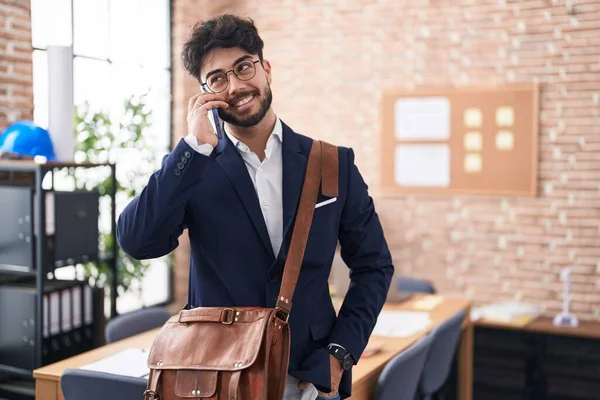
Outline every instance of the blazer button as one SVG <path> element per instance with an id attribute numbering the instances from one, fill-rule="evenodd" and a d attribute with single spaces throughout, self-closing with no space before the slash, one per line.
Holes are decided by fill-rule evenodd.
<path id="1" fill-rule="evenodd" d="M 271 275 L 270 277 L 269 275 L 268 281 L 271 283 L 277 283 L 279 280 L 277 276 Z"/>
<path id="2" fill-rule="evenodd" d="M 181 162 L 180 161 L 177 165 L 177 167 L 181 170 L 186 166 Z"/>
<path id="3" fill-rule="evenodd" d="M 175 168 L 174 173 L 176 176 L 180 176 L 181 175 L 181 171 L 180 169 L 176 169 Z"/>
<path id="4" fill-rule="evenodd" d="M 184 154 L 185 158 L 189 159 L 190 157 L 191 159 L 191 153 L 189 151 L 185 151 Z"/>
<path id="5" fill-rule="evenodd" d="M 185 165 L 188 161 L 188 159 L 184 157 L 181 157 L 181 161 L 180 159 L 181 163 L 183 163 Z"/>

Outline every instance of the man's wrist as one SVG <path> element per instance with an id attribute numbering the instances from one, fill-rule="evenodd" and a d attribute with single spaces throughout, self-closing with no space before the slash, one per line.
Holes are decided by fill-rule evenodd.
<path id="1" fill-rule="evenodd" d="M 188 135 L 184 137 L 184 141 L 194 150 L 202 155 L 209 156 L 212 152 L 216 146 L 209 143 L 199 144 L 198 140 L 196 136 L 192 134 L 188 134 Z"/>
<path id="2" fill-rule="evenodd" d="M 339 347 L 340 348 L 349 353 L 352 358 L 354 359 L 354 358 L 350 352 L 343 346 L 341 344 L 335 343 L 331 342 L 333 343 L 329 343 L 328 347 L 333 346 Z"/>
<path id="3" fill-rule="evenodd" d="M 351 353 L 342 346 L 338 344 L 334 343 L 330 343 L 327 348 L 330 354 L 335 357 L 339 361 L 341 366 L 343 370 L 350 370 L 355 363 L 355 360 Z"/>

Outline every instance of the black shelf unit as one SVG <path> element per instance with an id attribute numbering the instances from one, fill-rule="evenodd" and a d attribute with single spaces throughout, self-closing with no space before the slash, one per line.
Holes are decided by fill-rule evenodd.
<path id="1" fill-rule="evenodd" d="M 595 335 L 581 335 L 577 333 L 582 329 L 561 329 L 541 330 L 495 326 L 476 326 L 475 331 L 474 356 L 474 399 L 556 400 L 595 400 L 600 399 L 600 324 L 589 325 L 596 328 Z"/>
<path id="2" fill-rule="evenodd" d="M 14 285 L 15 281 L 27 279 L 31 288 L 35 288 L 32 324 L 34 334 L 31 345 L 34 349 L 33 369 L 12 366 L 0 363 L 0 374 L 19 378 L 32 379 L 32 370 L 46 365 L 42 352 L 44 317 L 44 296 L 46 287 L 60 281 L 48 275 L 60 268 L 84 262 L 107 262 L 111 268 L 110 289 L 110 316 L 116 316 L 117 277 L 116 204 L 116 165 L 111 163 L 73 163 L 55 162 L 37 163 L 32 160 L 0 160 L 0 204 L 4 204 L 4 209 L 0 211 L 0 242 L 4 241 L 4 252 L 5 260 L 0 260 L 0 285 Z M 109 193 L 101 193 L 110 197 L 110 232 L 112 248 L 108 253 L 101 253 L 98 247 L 99 230 L 96 224 L 96 250 L 91 257 L 84 253 L 89 249 L 90 235 L 94 233 L 84 229 L 84 235 L 69 233 L 69 227 L 73 227 L 75 219 L 68 221 L 55 221 L 55 232 L 48 231 L 47 223 L 47 194 L 51 193 L 55 201 L 60 195 L 62 202 L 54 201 L 55 213 L 61 208 L 67 212 L 60 215 L 74 215 L 80 211 L 63 208 L 85 203 L 88 211 L 95 201 L 97 214 L 89 213 L 87 219 L 98 218 L 100 211 L 99 192 L 85 189 L 55 190 L 55 173 L 66 168 L 72 171 L 79 169 L 102 168 L 110 170 L 109 179 Z M 16 223 L 20 224 L 18 237 L 7 231 Z M 16 193 L 28 201 L 22 202 L 13 194 L 20 191 L 27 193 Z M 44 179 L 49 180 L 50 184 L 44 189 Z M 69 258 L 69 251 L 73 251 L 76 255 Z M 79 196 L 67 199 L 73 193 Z M 3 325 L 12 322 L 0 321 Z M 13 218 L 11 209 L 15 209 Z M 8 217 L 9 222 L 2 223 Z M 94 297 L 101 298 L 95 292 Z M 104 316 L 94 315 L 99 319 Z M 60 237 L 68 237 L 64 241 Z"/>

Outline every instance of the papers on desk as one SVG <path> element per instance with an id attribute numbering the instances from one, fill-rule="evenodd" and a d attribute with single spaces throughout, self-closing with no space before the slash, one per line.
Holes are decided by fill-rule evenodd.
<path id="1" fill-rule="evenodd" d="M 427 328 L 432 322 L 427 312 L 401 311 L 382 311 L 379 316 L 376 325 L 372 334 L 376 336 L 401 337 L 409 337 Z"/>
<path id="2" fill-rule="evenodd" d="M 80 367 L 82 369 L 110 373 L 118 375 L 137 377 L 146 377 L 150 371 L 147 364 L 149 353 L 146 349 L 133 348 L 129 348 L 97 361 Z"/>
<path id="3" fill-rule="evenodd" d="M 413 301 L 412 308 L 416 310 L 432 310 L 438 306 L 438 305 L 444 301 L 444 297 L 437 295 L 429 295 L 423 298 Z"/>
<path id="4" fill-rule="evenodd" d="M 497 323 L 502 323 L 519 326 L 523 326 L 535 319 L 540 313 L 540 307 L 533 304 L 524 303 L 516 301 L 507 301 L 503 302 L 493 303 L 474 308 L 471 312 L 471 318 L 473 321 L 480 320 Z"/>

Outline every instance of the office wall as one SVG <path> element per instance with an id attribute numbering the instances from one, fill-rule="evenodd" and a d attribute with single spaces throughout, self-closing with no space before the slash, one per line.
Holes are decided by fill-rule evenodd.
<path id="1" fill-rule="evenodd" d="M 0 0 L 0 133 L 13 122 L 22 119 L 33 119 L 32 65 L 30 0 Z"/>
<path id="2" fill-rule="evenodd" d="M 443 294 L 471 296 L 477 303 L 513 298 L 540 303 L 551 316 L 560 309 L 561 283 L 557 276 L 558 269 L 573 264 L 579 265 L 572 277 L 572 308 L 582 318 L 600 318 L 600 139 L 600 3 L 596 1 L 407 1 L 294 1 L 254 0 L 227 3 L 214 11 L 211 1 L 175 0 L 174 5 L 174 141 L 185 135 L 185 108 L 189 97 L 197 91 L 197 83 L 185 77 L 179 66 L 179 50 L 190 25 L 216 11 L 241 12 L 254 18 L 266 43 L 265 56 L 272 62 L 274 105 L 279 116 L 301 133 L 355 148 L 356 161 L 369 184 L 382 219 L 398 273 L 429 278 Z M 541 88 L 539 195 L 535 198 L 488 196 L 383 196 L 379 189 L 380 172 L 381 98 L 382 89 L 453 85 L 504 84 L 540 82 Z M 187 289 L 187 253 L 185 243 L 177 258 L 178 299 L 182 299 Z"/>

